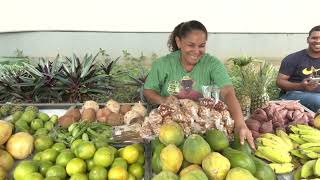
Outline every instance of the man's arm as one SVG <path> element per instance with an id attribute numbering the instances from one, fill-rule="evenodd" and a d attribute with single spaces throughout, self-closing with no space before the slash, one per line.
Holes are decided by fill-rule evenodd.
<path id="1" fill-rule="evenodd" d="M 276 82 L 277 86 L 282 89 L 286 91 L 295 90 L 301 90 L 301 91 L 305 90 L 305 87 L 303 82 L 296 82 L 298 83 L 291 82 L 288 80 L 290 77 L 290 76 L 280 73 L 279 72 L 277 78 Z"/>
<path id="2" fill-rule="evenodd" d="M 309 78 L 304 79 L 302 82 L 292 82 L 288 81 L 288 80 L 290 76 L 279 73 L 277 79 L 276 83 L 278 87 L 284 90 L 289 91 L 293 90 L 302 91 L 313 91 L 318 87 L 318 83 L 313 81 Z"/>

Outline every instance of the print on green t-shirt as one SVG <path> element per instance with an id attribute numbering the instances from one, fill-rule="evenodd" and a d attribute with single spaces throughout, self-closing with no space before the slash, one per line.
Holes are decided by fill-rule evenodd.
<path id="1" fill-rule="evenodd" d="M 187 72 L 182 66 L 180 62 L 180 51 L 176 51 L 156 60 L 152 65 L 151 71 L 149 73 L 144 86 L 145 89 L 150 89 L 155 91 L 162 96 L 176 95 L 179 98 L 187 98 L 191 99 L 196 100 L 202 96 L 202 86 L 212 85 L 216 85 L 220 88 L 232 84 L 224 66 L 218 59 L 205 53 L 195 66 L 191 72 Z"/>

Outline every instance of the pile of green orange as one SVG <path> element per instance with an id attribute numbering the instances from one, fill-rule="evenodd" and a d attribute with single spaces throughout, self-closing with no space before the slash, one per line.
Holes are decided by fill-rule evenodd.
<path id="1" fill-rule="evenodd" d="M 43 135 L 36 137 L 35 144 L 35 148 L 37 152 L 31 161 L 22 161 L 16 168 L 13 175 L 16 180 L 25 179 L 68 179 L 75 180 L 90 179 L 94 180 L 103 179 L 132 179 L 130 180 L 138 179 L 142 179 L 144 175 L 144 147 L 140 144 L 134 144 L 126 146 L 120 149 L 117 149 L 110 145 L 105 145 L 107 146 L 97 148 L 92 142 L 79 139 L 73 142 L 70 149 L 67 149 L 63 143 L 54 143 L 48 136 Z"/>

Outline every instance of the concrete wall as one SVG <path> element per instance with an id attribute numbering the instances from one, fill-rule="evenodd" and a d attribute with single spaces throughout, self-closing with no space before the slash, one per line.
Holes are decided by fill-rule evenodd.
<path id="1" fill-rule="evenodd" d="M 31 57 L 54 57 L 58 53 L 69 56 L 73 53 L 80 55 L 87 53 L 96 53 L 99 48 L 105 49 L 112 57 L 116 57 L 122 55 L 122 50 L 126 50 L 133 55 L 140 55 L 141 52 L 148 56 L 154 53 L 161 55 L 168 53 L 168 49 L 166 45 L 169 33 L 158 33 L 104 32 L 45 32 L 30 32 L 8 33 L 0 33 L 0 56 L 12 56 L 15 49 L 23 50 L 24 54 Z M 230 58 L 244 55 L 264 58 L 277 63 L 284 57 L 290 53 L 307 47 L 306 38 L 308 34 L 298 33 L 210 33 L 207 45 L 207 52 L 212 54 L 223 60 Z"/>

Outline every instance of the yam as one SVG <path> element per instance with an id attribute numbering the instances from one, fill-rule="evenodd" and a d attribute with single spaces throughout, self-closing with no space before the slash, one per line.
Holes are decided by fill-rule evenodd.
<path id="1" fill-rule="evenodd" d="M 82 109 L 83 111 L 90 108 L 95 109 L 93 110 L 98 111 L 99 110 L 99 106 L 97 102 L 91 100 L 89 101 L 85 101 L 84 106 L 83 104 Z"/>
<path id="2" fill-rule="evenodd" d="M 63 115 L 65 116 L 61 116 L 58 121 L 58 125 L 63 128 L 68 128 L 69 126 L 75 122 L 76 122 L 75 119 L 76 118 L 70 115 Z"/>
<path id="3" fill-rule="evenodd" d="M 106 107 L 112 112 L 115 113 L 119 113 L 120 109 L 120 104 L 116 101 L 111 99 L 106 103 Z"/>
<path id="4" fill-rule="evenodd" d="M 79 109 L 75 108 L 75 109 L 70 110 L 64 115 L 68 116 L 72 116 L 74 118 L 75 122 L 80 120 L 81 118 L 81 114 Z"/>
<path id="5" fill-rule="evenodd" d="M 123 125 L 124 123 L 123 119 L 123 115 L 119 114 L 120 113 L 115 113 L 111 112 L 107 120 L 107 124 L 111 125 L 112 126 L 116 126 Z"/>
<path id="6" fill-rule="evenodd" d="M 268 118 L 266 113 L 263 109 L 259 108 L 258 109 L 254 111 L 254 112 L 251 116 L 251 118 L 257 120 L 261 122 L 265 122 L 268 121 Z"/>
<path id="7" fill-rule="evenodd" d="M 147 113 L 147 109 L 143 106 L 143 104 L 139 102 L 140 103 L 135 103 L 133 107 L 132 106 L 132 110 L 137 112 L 141 115 L 140 116 L 144 117 Z"/>
<path id="8" fill-rule="evenodd" d="M 250 130 L 259 131 L 261 124 L 260 122 L 254 119 L 249 119 L 245 121 L 245 122 L 247 126 Z"/>
<path id="9" fill-rule="evenodd" d="M 273 126 L 272 121 L 268 121 L 263 123 L 262 124 L 259 130 L 260 133 L 273 133 Z"/>
<path id="10" fill-rule="evenodd" d="M 124 115 L 125 114 L 131 110 L 132 109 L 131 105 L 127 104 L 123 104 L 125 105 L 121 105 L 120 108 L 120 113 Z"/>
<path id="11" fill-rule="evenodd" d="M 96 118 L 98 122 L 107 123 L 107 121 L 109 116 L 112 112 L 107 108 L 101 108 L 103 109 L 99 109 L 96 114 Z"/>

